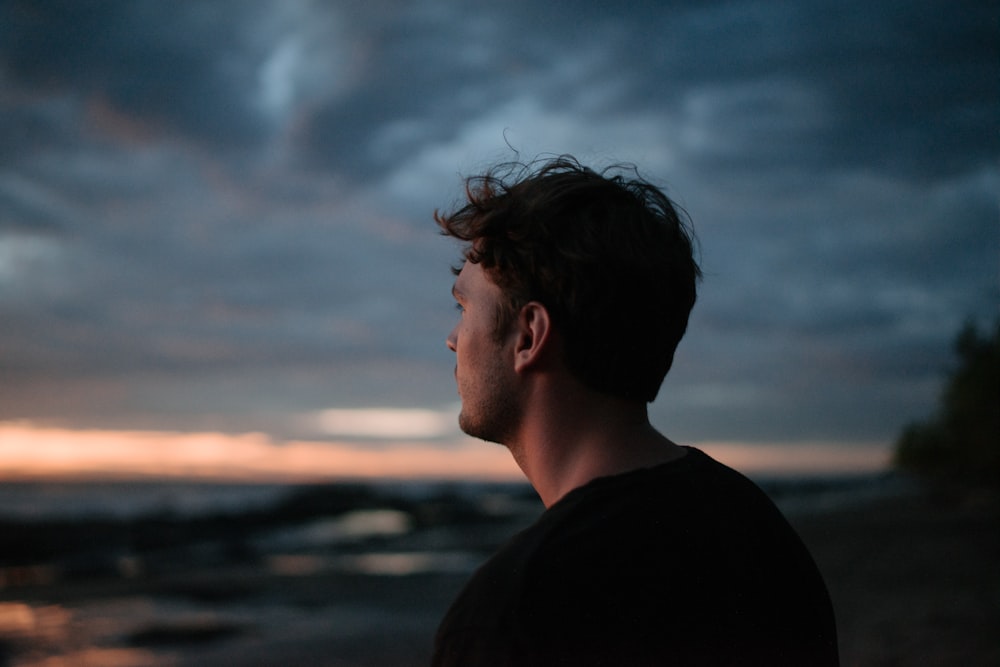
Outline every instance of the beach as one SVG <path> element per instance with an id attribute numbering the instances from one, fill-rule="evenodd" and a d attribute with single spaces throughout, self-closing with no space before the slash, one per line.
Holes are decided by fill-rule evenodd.
<path id="1" fill-rule="evenodd" d="M 397 510 L 378 509 L 352 515 L 354 522 L 308 524 L 309 532 L 268 531 L 269 553 L 253 558 L 223 553 L 203 539 L 193 551 L 185 547 L 183 563 L 151 567 L 120 557 L 113 571 L 95 567 L 90 574 L 62 578 L 42 568 L 8 569 L 0 597 L 0 665 L 22 667 L 65 665 L 125 666 L 300 665 L 339 667 L 405 667 L 428 664 L 434 630 L 447 607 L 475 565 L 538 510 L 520 490 L 512 496 L 490 495 L 489 512 L 454 513 L 440 520 L 441 502 L 425 514 L 439 519 L 421 522 L 419 530 L 393 530 Z M 969 667 L 1000 665 L 1000 530 L 1000 507 L 994 494 L 934 494 L 922 491 L 870 499 L 838 508 L 790 513 L 789 518 L 813 554 L 827 582 L 837 616 L 844 667 L 963 665 Z M 337 536 L 337 548 L 302 548 L 304 538 Z M 370 531 L 362 542 L 345 538 L 345 525 L 363 525 Z"/>
<path id="2" fill-rule="evenodd" d="M 825 576 L 837 617 L 843 667 L 941 666 L 986 667 L 1000 664 L 1000 516 L 996 494 L 982 492 L 969 494 L 919 494 L 889 499 L 835 512 L 792 519 Z"/>

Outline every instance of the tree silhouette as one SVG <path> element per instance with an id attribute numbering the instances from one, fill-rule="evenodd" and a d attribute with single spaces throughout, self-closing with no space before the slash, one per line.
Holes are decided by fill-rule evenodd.
<path id="1" fill-rule="evenodd" d="M 946 385 L 937 412 L 928 421 L 912 423 L 905 427 L 896 444 L 895 462 L 902 468 L 944 481 L 971 484 L 986 483 L 1000 487 L 1000 319 L 991 333 L 981 334 L 976 326 L 970 323 L 966 324 L 956 339 L 955 348 L 959 363 Z"/>

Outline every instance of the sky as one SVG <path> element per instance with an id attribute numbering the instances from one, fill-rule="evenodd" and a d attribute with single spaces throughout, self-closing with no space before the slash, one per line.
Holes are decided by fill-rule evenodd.
<path id="1" fill-rule="evenodd" d="M 142 452 L 147 469 L 198 470 L 196 452 L 215 452 L 210 468 L 278 469 L 297 455 L 295 470 L 375 470 L 471 473 L 513 468 L 494 446 L 470 442 L 457 431 L 453 359 L 443 343 L 457 316 L 449 294 L 459 247 L 439 234 L 431 215 L 461 202 L 462 180 L 498 161 L 570 153 L 593 167 L 630 162 L 687 210 L 697 236 L 704 278 L 686 337 L 650 417 L 665 434 L 683 443 L 754 451 L 775 465 L 810 447 L 849 467 L 886 451 L 906 423 L 930 415 L 952 362 L 952 341 L 964 322 L 992 323 L 1000 300 L 998 3 L 994 2 L 882 1 L 465 2 L 153 1 L 0 1 L 0 476 L 59 464 L 112 470 L 115 461 Z"/>

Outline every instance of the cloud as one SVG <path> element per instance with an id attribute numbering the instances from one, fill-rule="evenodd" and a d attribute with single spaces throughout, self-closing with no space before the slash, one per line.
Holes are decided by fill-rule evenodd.
<path id="1" fill-rule="evenodd" d="M 419 440 L 440 438 L 444 436 L 458 437 L 456 410 L 446 410 L 383 408 L 341 409 L 333 408 L 302 417 L 328 436 L 340 437 L 369 438 L 387 440 Z"/>
<path id="2" fill-rule="evenodd" d="M 692 88 L 683 95 L 682 108 L 677 133 L 686 155 L 702 163 L 717 167 L 722 163 L 745 170 L 760 166 L 800 164 L 811 157 L 811 137 L 824 133 L 833 121 L 823 91 L 815 89 L 809 82 L 765 79 Z"/>
<path id="3" fill-rule="evenodd" d="M 827 3 L 688 2 L 646 3 L 629 11 L 595 2 L 540 6 L 536 3 L 329 3 L 278 0 L 258 3 L 5 3 L 0 6 L 0 385 L 0 418 L 87 426 L 243 432 L 250 425 L 277 438 L 298 437 L 295 414 L 376 406 L 434 410 L 454 399 L 450 354 L 442 342 L 451 325 L 448 294 L 456 248 L 438 236 L 429 214 L 461 199 L 461 178 L 505 158 L 572 152 L 591 163 L 634 162 L 689 210 L 699 237 L 706 276 L 688 335 L 655 411 L 689 439 L 886 438 L 933 403 L 953 334 L 966 317 L 994 317 L 997 295 L 998 73 L 991 7 L 932 2 Z"/>

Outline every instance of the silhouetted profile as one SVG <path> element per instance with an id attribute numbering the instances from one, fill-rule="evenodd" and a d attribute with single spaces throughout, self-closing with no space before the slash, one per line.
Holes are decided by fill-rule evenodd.
<path id="1" fill-rule="evenodd" d="M 464 261 L 452 290 L 462 315 L 446 342 L 456 356 L 456 380 L 462 403 L 459 426 L 470 435 L 506 446 L 547 507 L 536 523 L 513 538 L 471 578 L 442 621 L 435 640 L 433 666 L 499 666 L 788 665 L 818 667 L 838 664 L 835 622 L 826 588 L 810 554 L 779 511 L 751 481 L 696 449 L 676 445 L 650 426 L 647 411 L 669 369 L 694 303 L 700 270 L 693 256 L 691 233 L 670 200 L 656 187 L 629 173 L 595 172 L 566 156 L 536 165 L 506 165 L 467 181 L 467 205 L 435 219 L 446 233 L 465 242 Z"/>

